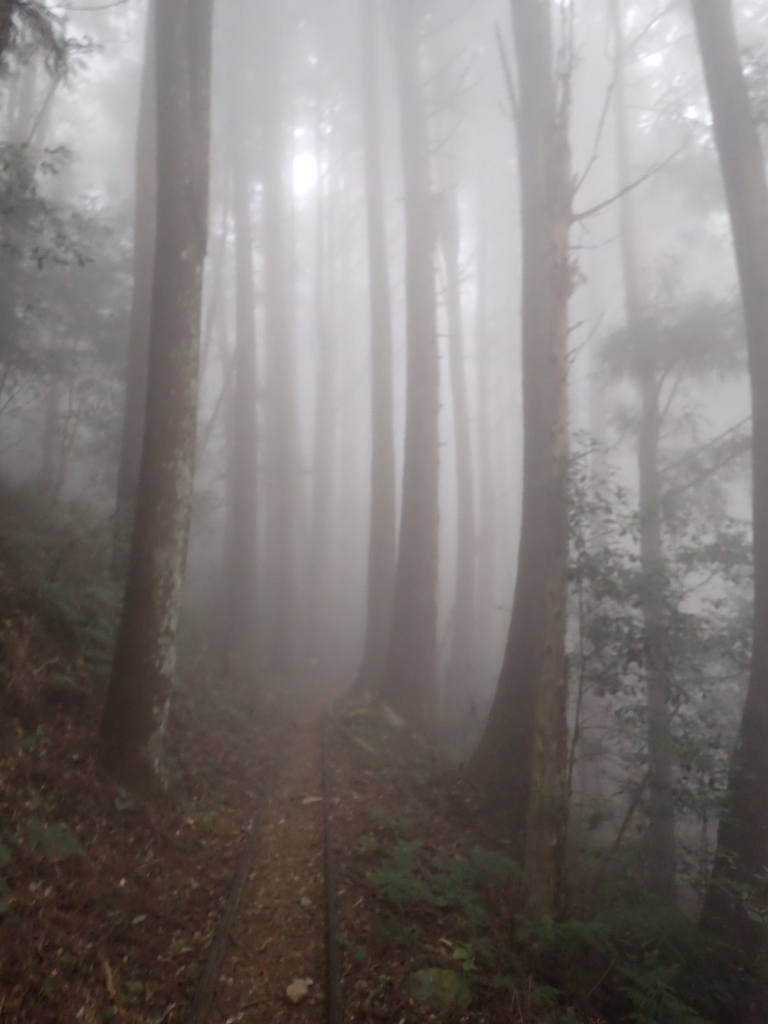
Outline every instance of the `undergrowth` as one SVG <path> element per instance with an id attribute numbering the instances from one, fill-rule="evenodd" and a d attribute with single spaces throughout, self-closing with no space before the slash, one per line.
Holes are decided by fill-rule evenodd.
<path id="1" fill-rule="evenodd" d="M 80 707 L 106 688 L 119 603 L 119 590 L 104 571 L 106 529 L 75 510 L 54 520 L 29 499 L 6 490 L 2 494 L 4 508 L 0 523 L 0 713 L 20 723 L 22 733 L 34 729 L 45 716 L 45 705 L 50 702 Z"/>
<path id="2" fill-rule="evenodd" d="M 46 762 L 54 739 L 52 728 L 61 729 L 68 719 L 92 720 L 107 682 L 118 609 L 118 591 L 105 572 L 105 529 L 73 507 L 55 517 L 31 495 L 1 486 L 0 500 L 0 759 L 8 755 L 24 758 L 33 773 Z M 61 808 L 31 789 L 23 792 L 14 820 L 0 820 L 0 917 L 9 911 L 8 887 L 4 875 L 19 861 L 40 858 L 51 863 L 88 856 L 78 837 L 59 818 Z M 1 761 L 3 772 L 10 762 Z"/>
<path id="3" fill-rule="evenodd" d="M 364 843 L 365 852 L 374 862 L 367 879 L 382 906 L 380 921 L 370 937 L 374 942 L 412 949 L 417 967 L 445 968 L 446 962 L 470 984 L 475 1000 L 503 1000 L 514 1019 L 546 1021 L 550 1024 L 593 1022 L 640 1024 L 699 1024 L 728 1018 L 736 981 L 730 963 L 682 913 L 651 904 L 646 899 L 614 901 L 589 919 L 554 920 L 548 917 L 530 917 L 523 912 L 523 880 L 516 862 L 503 854 L 475 847 L 449 856 L 407 836 L 408 813 L 392 816 L 374 809 L 372 816 L 377 832 Z M 433 947 L 419 949 L 419 922 L 439 914 L 444 936 L 438 956 Z"/>

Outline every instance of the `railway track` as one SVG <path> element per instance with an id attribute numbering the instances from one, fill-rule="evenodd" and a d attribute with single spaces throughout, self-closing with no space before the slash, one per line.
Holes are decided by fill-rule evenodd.
<path id="1" fill-rule="evenodd" d="M 275 800 L 279 784 L 291 767 L 285 760 L 286 736 L 276 741 L 274 754 L 260 793 L 232 884 L 214 932 L 185 1024 L 209 1024 L 215 1019 L 221 1020 L 222 1012 L 217 1000 L 221 990 L 222 969 L 234 943 L 233 931 L 249 880 L 259 883 L 259 854 L 264 848 L 267 831 L 280 825 L 285 819 L 269 822 L 271 801 Z M 342 1017 L 336 905 L 337 888 L 331 822 L 332 795 L 330 782 L 328 745 L 329 719 L 323 712 L 315 728 L 319 733 L 319 768 L 323 829 L 322 843 L 325 914 L 325 997 L 321 1001 L 325 1008 L 324 1019 L 330 1024 L 341 1024 Z M 259 1021 L 269 1010 L 263 999 L 257 1003 L 242 1005 L 234 1014 L 225 1018 L 229 1021 Z M 269 936 L 261 949 L 250 954 L 257 959 L 267 946 Z M 315 798 L 307 797 L 304 803 L 314 802 Z"/>

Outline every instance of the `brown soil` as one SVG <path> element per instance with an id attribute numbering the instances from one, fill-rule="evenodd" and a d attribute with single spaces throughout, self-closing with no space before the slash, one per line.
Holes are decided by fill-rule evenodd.
<path id="1" fill-rule="evenodd" d="M 268 799 L 260 848 L 255 860 L 230 939 L 229 952 L 221 973 L 217 1006 L 224 1020 L 319 1022 L 325 1020 L 326 976 L 326 912 L 324 862 L 324 817 L 321 790 L 319 716 L 314 715 L 287 728 L 281 747 L 281 762 L 272 793 Z M 290 985 L 298 980 L 306 983 L 307 994 L 294 1004 L 286 994 Z"/>
<path id="2" fill-rule="evenodd" d="M 73 717 L 62 711 L 47 715 L 38 731 L 0 761 L 0 841 L 5 849 L 0 873 L 6 884 L 7 911 L 0 919 L 0 1021 L 61 1024 L 115 1019 L 143 1024 L 183 1020 L 244 843 L 245 832 L 266 772 L 274 726 L 270 718 L 234 720 L 180 695 L 175 705 L 168 752 L 173 766 L 173 805 L 158 807 L 137 805 L 100 773 L 94 736 L 97 719 L 85 709 Z M 82 855 L 35 840 L 47 829 L 64 827 L 82 845 Z"/>
<path id="3" fill-rule="evenodd" d="M 471 1009 L 434 1012 L 417 1005 L 408 995 L 409 978 L 421 967 L 434 965 L 461 972 L 453 947 L 467 936 L 462 916 L 422 907 L 393 912 L 371 883 L 369 873 L 380 861 L 381 851 L 399 839 L 396 821 L 408 818 L 408 837 L 425 857 L 445 851 L 456 857 L 486 839 L 449 775 L 441 775 L 426 749 L 401 729 L 386 729 L 371 715 L 367 734 L 359 718 L 343 731 L 328 725 L 328 774 L 331 793 L 331 826 L 337 873 L 338 937 L 341 967 L 342 1020 L 349 1023 L 447 1021 L 492 1024 L 536 1019 L 490 989 L 490 978 L 472 977 L 477 996 Z M 320 748 L 320 713 L 310 712 L 279 729 L 279 760 L 261 821 L 261 838 L 222 964 L 212 1019 L 230 1024 L 237 1022 L 319 1022 L 327 1019 L 327 918 L 324 857 L 325 825 Z M 382 938 L 380 925 L 396 918 L 414 939 L 402 948 Z M 495 927 L 504 929 L 507 894 L 495 892 Z M 306 994 L 294 1005 L 287 991 L 296 981 L 308 982 Z M 361 732 L 378 747 L 375 758 L 354 739 Z"/>
<path id="4" fill-rule="evenodd" d="M 57 710 L 23 748 L 6 755 L 0 769 L 0 827 L 11 861 L 0 869 L 8 888 L 0 952 L 0 1020 L 46 1024 L 116 1019 L 141 1024 L 184 1021 L 256 809 L 261 803 L 260 837 L 220 973 L 211 1021 L 318 1022 L 326 1019 L 327 988 L 324 841 L 319 712 L 296 716 L 246 708 L 224 693 L 195 700 L 183 693 L 177 697 L 169 740 L 175 804 L 160 808 L 136 804 L 100 773 L 94 739 L 96 717 Z M 468 1012 L 433 1014 L 414 1005 L 406 993 L 409 976 L 427 962 L 456 968 L 451 942 L 463 933 L 457 915 L 407 910 L 401 921 L 417 938 L 403 949 L 377 940 L 377 926 L 392 914 L 367 877 L 377 862 L 369 841 L 380 849 L 397 839 L 390 823 L 408 812 L 412 836 L 426 854 L 443 848 L 457 855 L 478 837 L 445 803 L 446 786 L 428 783 L 432 769 L 416 744 L 403 736 L 400 752 L 377 759 L 331 727 L 328 739 L 333 841 L 337 863 L 343 1021 L 449 1020 L 483 1022 L 515 1020 L 495 994 Z M 47 856 L 42 844 L 29 843 L 31 821 L 65 826 L 82 845 L 85 856 Z M 307 994 L 295 1006 L 286 993 L 292 982 L 310 979 Z"/>
<path id="5" fill-rule="evenodd" d="M 463 970 L 454 953 L 468 937 L 466 923 L 458 913 L 415 903 L 401 908 L 384 899 L 371 882 L 371 872 L 382 863 L 382 852 L 401 841 L 413 844 L 424 864 L 439 854 L 461 859 L 471 848 L 490 840 L 449 772 L 441 770 L 424 746 L 400 729 L 361 730 L 359 720 L 355 727 L 332 730 L 329 754 L 334 802 L 332 829 L 339 879 L 338 903 L 342 950 L 342 1001 L 344 1022 L 406 1022 L 431 1021 L 513 1024 L 536 1019 L 521 1006 L 491 988 L 493 973 L 478 964 L 471 983 L 476 993 L 472 1006 L 465 1010 L 450 1008 L 433 1012 L 416 1004 L 409 994 L 409 984 L 416 971 L 426 968 L 446 969 L 462 977 Z M 487 894 L 494 911 L 489 931 L 501 945 L 514 909 L 514 893 L 504 891 Z M 355 739 L 356 735 L 376 753 L 367 752 Z"/>
<path id="6" fill-rule="evenodd" d="M 4 501 L 0 525 L 0 1024 L 91 1024 L 112 1019 L 139 1024 L 181 1024 L 186 1018 L 258 807 L 259 842 L 220 971 L 211 1021 L 319 1022 L 327 1016 L 326 911 L 324 866 L 325 812 L 321 797 L 320 710 L 315 687 L 276 686 L 277 694 L 258 705 L 249 694 L 223 682 L 201 651 L 174 697 L 167 745 L 170 797 L 164 806 L 141 805 L 101 773 L 97 741 L 100 700 L 108 670 L 115 601 L 98 581 L 103 554 L 89 535 L 42 533 L 24 542 L 25 517 Z M 406 987 L 414 968 L 428 962 L 455 967 L 451 942 L 463 936 L 461 920 L 428 907 L 403 909 L 400 924 L 416 939 L 406 946 L 380 941 L 376 926 L 394 915 L 368 876 L 399 836 L 390 823 L 407 808 L 413 820 L 409 835 L 426 857 L 438 848 L 458 854 L 478 837 L 454 812 L 465 807 L 450 784 L 435 783 L 435 766 L 404 729 L 382 729 L 380 717 L 349 716 L 347 736 L 332 728 L 329 737 L 329 779 L 333 796 L 332 833 L 337 862 L 343 1020 L 418 1021 L 432 1016 L 409 1000 Z M 511 1021 L 496 995 L 460 1017 L 469 1021 Z M 373 759 L 348 733 L 367 730 L 380 755 Z M 306 984 L 306 994 L 294 1005 L 287 991 L 296 980 Z"/>

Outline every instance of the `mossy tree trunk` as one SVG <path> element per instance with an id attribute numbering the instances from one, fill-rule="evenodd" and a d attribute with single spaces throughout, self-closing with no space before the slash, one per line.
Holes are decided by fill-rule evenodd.
<path id="1" fill-rule="evenodd" d="M 391 306 L 384 209 L 378 64 L 377 5 L 371 0 L 360 0 L 363 37 L 363 113 L 370 319 L 372 448 L 371 463 L 371 511 L 368 560 L 366 637 L 364 653 L 354 688 L 361 692 L 374 692 L 382 680 L 391 622 L 397 550 Z"/>
<path id="2" fill-rule="evenodd" d="M 235 233 L 236 334 L 234 356 L 234 379 L 232 383 L 231 458 L 228 470 L 228 503 L 229 519 L 227 561 L 227 650 L 232 670 L 243 680 L 255 683 L 257 655 L 257 453 L 258 447 L 257 404 L 256 306 L 252 234 L 252 220 L 248 168 L 246 109 L 246 82 L 239 82 L 235 86 L 232 102 L 237 115 L 233 120 L 231 141 L 233 180 L 232 205 Z"/>
<path id="3" fill-rule="evenodd" d="M 136 789 L 151 791 L 159 785 L 162 745 L 176 665 L 176 643 L 190 519 L 196 435 L 202 281 L 207 239 L 209 175 L 210 59 L 213 0 L 165 0 L 156 6 L 158 154 L 158 210 L 151 317 L 146 412 L 136 511 L 123 606 L 101 730 L 106 766 L 123 781 Z"/>
<path id="4" fill-rule="evenodd" d="M 729 774 L 727 806 L 720 823 L 715 867 L 704 909 L 704 923 L 743 948 L 751 958 L 764 943 L 764 926 L 750 919 L 739 894 L 746 892 L 764 903 L 768 868 L 768 627 L 768 193 L 764 163 L 741 63 L 731 4 L 726 0 L 691 0 L 712 112 L 715 135 L 730 216 L 746 327 L 752 395 L 753 438 L 754 628 L 751 671 L 738 739 Z"/>
<path id="5" fill-rule="evenodd" d="M 503 810 L 516 854 L 525 866 L 531 910 L 551 914 L 559 899 L 567 815 L 566 790 L 566 699 L 565 640 L 568 542 L 567 532 L 568 422 L 567 375 L 568 303 L 571 287 L 568 238 L 572 219 L 569 147 L 567 133 L 567 83 L 557 81 L 554 67 L 550 6 L 541 0 L 512 0 L 512 13 L 518 72 L 517 126 L 521 196 L 522 240 L 522 356 L 524 455 L 521 535 L 512 616 L 501 674 L 485 732 L 471 764 L 471 773 L 486 792 L 490 804 Z"/>
<path id="6" fill-rule="evenodd" d="M 424 725 L 428 704 L 435 694 L 438 554 L 438 453 L 439 378 L 434 257 L 436 239 L 427 118 L 421 77 L 418 28 L 423 5 L 413 0 L 394 0 L 392 7 L 405 195 L 407 380 L 405 445 L 401 519 L 392 621 L 381 691 L 383 698 L 414 725 Z"/>
<path id="7" fill-rule="evenodd" d="M 156 49 L 154 4 L 153 0 L 148 6 L 145 52 L 142 76 L 136 146 L 133 273 L 134 277 L 119 464 L 118 469 L 115 511 L 113 525 L 111 569 L 115 579 L 123 580 L 125 576 L 135 509 L 141 458 L 145 411 L 153 278 L 157 195 Z"/>

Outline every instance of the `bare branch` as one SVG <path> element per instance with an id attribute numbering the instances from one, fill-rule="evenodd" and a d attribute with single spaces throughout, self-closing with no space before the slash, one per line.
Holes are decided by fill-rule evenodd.
<path id="1" fill-rule="evenodd" d="M 646 35 L 673 9 L 674 5 L 671 3 L 667 5 L 644 26 L 631 41 L 625 42 L 624 47 L 625 54 L 630 54 L 639 44 Z"/>
<path id="2" fill-rule="evenodd" d="M 574 184 L 573 195 L 575 197 L 583 186 L 587 179 L 598 159 L 599 150 L 608 116 L 613 90 L 612 82 L 607 89 L 600 117 L 598 123 L 592 152 L 583 172 Z"/>
<path id="3" fill-rule="evenodd" d="M 665 168 L 684 150 L 688 143 L 687 140 L 665 160 L 659 164 L 653 165 L 648 171 L 606 200 L 592 207 L 580 212 L 574 212 L 573 222 L 578 223 L 590 218 L 610 207 L 624 196 L 633 191 Z"/>
<path id="4" fill-rule="evenodd" d="M 498 24 L 495 27 L 495 34 L 496 38 L 512 111 L 515 121 L 519 121 L 519 106 L 515 84 L 513 75 L 504 43 Z"/>

